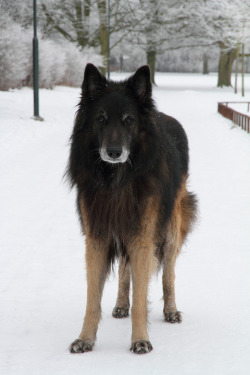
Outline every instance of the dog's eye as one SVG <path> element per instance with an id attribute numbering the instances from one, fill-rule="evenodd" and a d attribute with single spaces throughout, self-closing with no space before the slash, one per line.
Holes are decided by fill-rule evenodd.
<path id="1" fill-rule="evenodd" d="M 134 118 L 129 116 L 128 116 L 124 119 L 124 123 L 128 126 L 132 126 L 134 123 Z"/>
<path id="2" fill-rule="evenodd" d="M 96 119 L 99 124 L 103 124 L 105 121 L 105 117 L 103 115 L 99 115 L 101 116 L 97 117 L 97 119 Z"/>

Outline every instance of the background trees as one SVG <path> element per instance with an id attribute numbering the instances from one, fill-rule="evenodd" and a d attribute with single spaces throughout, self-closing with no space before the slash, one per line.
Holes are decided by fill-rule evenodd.
<path id="1" fill-rule="evenodd" d="M 232 1 L 228 0 L 222 0 L 218 2 L 214 0 L 200 0 L 198 6 L 199 13 L 205 15 L 201 20 L 200 25 L 204 31 L 203 33 L 208 43 L 211 42 L 216 44 L 220 49 L 220 55 L 218 67 L 218 87 L 231 86 L 231 74 L 234 61 L 236 57 L 236 50 L 240 44 L 250 44 L 250 3 L 245 1 L 237 0 Z"/>
<path id="2" fill-rule="evenodd" d="M 195 0 L 191 1 L 181 0 L 110 0 L 110 36 L 111 66 L 112 70 L 135 70 L 139 65 L 147 63 L 151 69 L 153 83 L 155 69 L 169 71 L 206 71 L 210 68 L 218 71 L 218 86 L 231 85 L 231 73 L 236 56 L 243 44 L 247 54 L 250 44 L 250 3 L 242 0 Z M 40 42 L 40 85 L 51 88 L 55 84 L 65 84 L 78 85 L 82 77 L 82 72 L 85 62 L 91 61 L 99 66 L 106 73 L 108 54 L 107 47 L 107 0 L 38 0 L 38 19 Z M 0 0 L 0 88 L 20 87 L 24 84 L 30 84 L 32 75 L 31 64 L 32 12 L 30 1 Z"/>

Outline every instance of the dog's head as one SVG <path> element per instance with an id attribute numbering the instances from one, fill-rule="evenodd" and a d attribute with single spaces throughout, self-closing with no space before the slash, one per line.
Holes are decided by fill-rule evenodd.
<path id="1" fill-rule="evenodd" d="M 138 137 L 141 132 L 142 116 L 147 108 L 152 104 L 151 94 L 152 90 L 150 78 L 150 71 L 148 66 L 143 66 L 136 71 L 128 80 L 120 82 L 115 82 L 107 80 L 94 65 L 88 64 L 85 69 L 84 78 L 82 86 L 82 103 L 85 110 L 85 120 L 92 132 L 96 136 L 96 140 L 95 148 L 98 149 L 99 155 L 102 161 L 113 164 L 130 162 L 131 158 L 136 151 Z"/>

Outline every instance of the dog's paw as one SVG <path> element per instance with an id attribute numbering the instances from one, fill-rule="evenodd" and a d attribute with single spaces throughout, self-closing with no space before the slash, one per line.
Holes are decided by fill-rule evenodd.
<path id="1" fill-rule="evenodd" d="M 145 354 L 151 352 L 153 350 L 152 343 L 151 345 L 150 341 L 142 340 L 140 340 L 132 344 L 130 349 L 133 353 L 138 354 Z"/>
<path id="2" fill-rule="evenodd" d="M 181 323 L 182 321 L 182 317 L 181 312 L 177 311 L 173 312 L 164 312 L 165 320 L 166 321 L 172 323 Z"/>
<path id="3" fill-rule="evenodd" d="M 120 307 L 115 307 L 112 312 L 112 316 L 116 318 L 123 318 L 128 317 L 129 313 L 129 309 Z"/>
<path id="4" fill-rule="evenodd" d="M 92 351 L 92 349 L 94 345 L 88 342 L 81 339 L 77 339 L 70 345 L 69 350 L 72 353 L 82 353 L 90 351 Z"/>

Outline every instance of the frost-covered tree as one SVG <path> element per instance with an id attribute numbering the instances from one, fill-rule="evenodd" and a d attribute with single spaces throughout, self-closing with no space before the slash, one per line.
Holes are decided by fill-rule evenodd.
<path id="1" fill-rule="evenodd" d="M 146 63 L 151 67 L 153 83 L 155 67 L 166 68 L 171 61 L 171 71 L 179 69 L 185 62 L 179 63 L 176 59 L 183 58 L 189 49 L 194 48 L 197 57 L 197 47 L 209 59 L 211 48 L 220 47 L 221 52 L 219 66 L 218 85 L 230 85 L 231 72 L 238 44 L 250 44 L 250 3 L 242 0 L 220 0 L 195 0 L 191 2 L 186 0 L 110 0 L 110 46 L 112 61 L 117 60 L 125 61 L 127 69 L 134 69 L 139 65 Z M 40 43 L 40 76 L 41 84 L 46 87 L 52 87 L 56 84 L 75 84 L 78 79 L 76 73 L 80 66 L 80 60 L 83 66 L 86 59 L 100 66 L 104 65 L 103 72 L 107 69 L 108 49 L 108 15 L 107 0 L 38 0 L 38 12 Z M 1 33 L 0 38 L 0 60 L 3 73 L 1 77 L 2 87 L 19 87 L 25 82 L 31 82 L 31 71 L 29 67 L 31 63 L 32 16 L 32 8 L 29 0 L 0 0 Z M 16 61 L 16 73 L 9 74 L 13 61 Z M 186 53 L 177 53 L 170 59 L 170 51 L 182 50 Z M 64 71 L 71 72 L 72 78 L 67 80 Z M 168 56 L 163 65 L 163 58 L 168 50 Z M 192 64 L 190 58 L 186 64 Z M 6 77 L 12 78 L 12 84 Z M 102 59 L 97 56 L 99 52 Z M 194 69 L 189 67 L 189 72 Z"/>
<path id="2" fill-rule="evenodd" d="M 30 74 L 30 70 L 29 68 L 31 60 L 31 54 L 28 43 L 31 39 L 31 34 L 29 30 L 24 29 L 18 24 L 12 21 L 11 17 L 0 8 L 0 22 L 1 26 L 0 39 L 0 90 L 7 90 L 10 88 L 19 88 L 26 84 Z"/>
<path id="3" fill-rule="evenodd" d="M 33 33 L 32 26 L 29 20 L 30 14 L 30 7 L 26 7 L 28 0 L 14 2 L 13 0 L 0 0 L 0 26 L 1 30 L 0 35 L 0 90 L 7 90 L 10 88 L 19 88 L 25 85 L 32 85 L 32 79 L 33 75 L 32 68 L 32 43 Z M 39 73 L 40 83 L 40 87 L 53 88 L 53 86 L 61 84 L 73 86 L 79 86 L 82 80 L 84 65 L 91 61 L 98 66 L 102 66 L 103 62 L 101 56 L 91 47 L 86 47 L 80 50 L 76 44 L 64 39 L 61 40 L 48 38 L 39 30 L 39 63 L 40 69 Z M 15 4 L 20 2 L 20 8 Z"/>
<path id="4" fill-rule="evenodd" d="M 52 89 L 56 85 L 74 86 L 79 87 L 82 81 L 84 67 L 89 61 L 93 61 L 93 63 L 100 66 L 102 63 L 102 59 L 100 55 L 95 53 L 92 48 L 85 47 L 82 51 L 74 44 L 66 40 L 62 41 L 59 43 L 50 39 L 41 39 L 40 43 L 39 64 L 40 70 L 39 75 L 40 87 L 48 88 Z"/>
<path id="5" fill-rule="evenodd" d="M 3 15 L 7 14 L 10 19 L 24 28 L 28 28 L 32 25 L 33 19 L 33 9 L 31 5 L 31 1 L 29 0 L 0 0 L 0 10 L 2 15 Z"/>
<path id="6" fill-rule="evenodd" d="M 148 65 L 150 66 L 152 74 L 152 80 L 154 83 L 154 77 L 156 58 L 168 50 L 173 50 L 183 48 L 189 46 L 194 46 L 198 45 L 197 36 L 198 38 L 198 30 L 193 26 L 197 21 L 197 13 L 193 13 L 193 6 L 190 2 L 179 0 L 150 0 L 146 1 L 138 0 L 139 7 L 137 12 L 132 19 L 133 25 L 133 30 L 132 34 L 133 38 L 133 42 L 138 44 L 145 51 Z"/>
<path id="7" fill-rule="evenodd" d="M 41 7 L 43 17 L 42 21 L 43 25 L 42 31 L 44 35 L 54 38 L 58 35 L 60 35 L 69 41 L 77 44 L 80 48 L 89 47 L 97 47 L 104 60 L 104 65 L 103 72 L 107 70 L 108 48 L 108 14 L 107 1 L 105 0 L 42 0 Z M 125 38 L 132 30 L 131 15 L 135 10 L 133 1 L 129 0 L 111 0 L 110 3 L 110 42 L 111 40 L 110 48 L 111 50 Z"/>
<path id="8" fill-rule="evenodd" d="M 144 46 L 147 53 L 147 60 L 153 72 L 155 63 L 156 56 L 160 56 L 162 52 L 183 48 L 200 47 L 209 55 L 209 47 L 217 45 L 221 48 L 221 54 L 219 63 L 218 86 L 231 85 L 230 81 L 232 66 L 235 56 L 237 43 L 248 43 L 250 35 L 250 3 L 240 0 L 222 0 L 219 2 L 216 0 L 195 0 L 191 2 L 183 0 L 149 0 L 145 2 L 141 2 L 141 8 L 139 13 L 146 13 L 148 17 L 135 29 L 139 31 L 140 45 Z"/>
<path id="9" fill-rule="evenodd" d="M 196 8 L 199 13 L 203 15 L 198 26 L 200 30 L 200 38 L 208 43 L 218 44 L 220 48 L 220 56 L 218 70 L 218 86 L 231 86 L 231 75 L 233 63 L 235 59 L 237 46 L 240 43 L 249 43 L 250 39 L 250 2 L 239 0 L 222 0 L 219 2 L 215 0 L 200 0 L 196 2 Z"/>
<path id="10" fill-rule="evenodd" d="M 70 1 L 66 0 L 42 0 L 39 7 L 40 15 L 40 20 L 42 24 L 42 34 L 53 39 L 58 34 L 69 41 L 76 44 L 81 48 L 95 46 L 99 43 L 98 28 L 99 23 L 97 19 L 97 14 L 92 18 L 90 19 L 91 12 L 96 1 L 90 0 L 80 1 L 82 0 L 74 0 Z"/>

